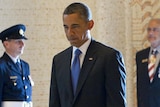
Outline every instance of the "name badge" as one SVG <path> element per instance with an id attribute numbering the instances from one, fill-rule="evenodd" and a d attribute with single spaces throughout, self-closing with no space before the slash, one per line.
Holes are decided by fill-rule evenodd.
<path id="1" fill-rule="evenodd" d="M 11 81 L 12 81 L 14 86 L 18 85 L 17 84 L 17 78 L 19 77 L 15 76 L 10 76 Z"/>

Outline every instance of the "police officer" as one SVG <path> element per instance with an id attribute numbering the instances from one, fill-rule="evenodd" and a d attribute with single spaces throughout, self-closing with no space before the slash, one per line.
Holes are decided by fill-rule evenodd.
<path id="1" fill-rule="evenodd" d="M 24 40 L 28 40 L 27 39 L 24 34 L 24 33 L 26 29 L 25 25 L 21 24 L 19 24 L 10 27 L 0 33 L 0 40 L 1 40 L 4 47 L 5 51 L 3 55 L 0 59 L 0 107 L 32 107 L 32 87 L 34 84 L 31 78 L 30 73 L 29 64 L 20 58 L 20 56 L 23 52 L 25 46 L 24 41 Z"/>

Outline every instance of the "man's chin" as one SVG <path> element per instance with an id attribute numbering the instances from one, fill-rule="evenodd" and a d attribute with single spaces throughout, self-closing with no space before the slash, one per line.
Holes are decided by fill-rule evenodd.
<path id="1" fill-rule="evenodd" d="M 77 45 L 76 44 L 76 42 L 71 41 L 73 42 L 71 42 L 70 40 L 70 44 L 73 46 Z"/>
<path id="2" fill-rule="evenodd" d="M 23 54 L 23 51 L 21 51 L 20 50 L 19 55 Z"/>
<path id="3" fill-rule="evenodd" d="M 154 48 L 155 48 L 159 45 L 157 43 L 151 42 L 151 46 Z"/>
<path id="4" fill-rule="evenodd" d="M 77 47 L 78 47 L 80 46 L 74 43 L 73 43 L 70 45 Z"/>

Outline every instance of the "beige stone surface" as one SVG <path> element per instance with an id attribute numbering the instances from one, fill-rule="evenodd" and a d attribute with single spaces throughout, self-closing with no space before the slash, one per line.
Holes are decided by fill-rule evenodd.
<path id="1" fill-rule="evenodd" d="M 57 0 L 59 1 L 53 0 L 0 0 L 0 20 L 1 22 L 0 27 L 0 31 L 10 26 L 18 23 L 22 23 L 26 25 L 27 29 L 26 34 L 29 39 L 26 43 L 26 47 L 22 58 L 29 62 L 32 76 L 33 80 L 34 78 L 35 85 L 33 89 L 33 99 L 34 107 L 48 107 L 49 97 L 49 90 L 51 69 L 52 59 L 54 55 L 66 48 L 70 45 L 66 39 L 63 28 L 62 17 L 62 13 L 65 7 L 76 0 Z M 90 7 L 93 13 L 93 18 L 95 22 L 94 28 L 91 31 L 92 36 L 97 40 L 105 44 L 113 47 L 121 51 L 124 57 L 127 71 L 127 103 L 128 107 L 136 107 L 136 79 L 135 68 L 136 70 L 135 61 L 135 53 L 139 50 L 144 48 L 148 46 L 148 42 L 147 42 L 145 37 L 146 33 L 146 29 L 148 21 L 153 17 L 160 17 L 160 0 L 80 0 L 80 2 L 87 3 Z M 4 50 L 2 45 L 0 45 L 0 55 L 2 55 Z"/>

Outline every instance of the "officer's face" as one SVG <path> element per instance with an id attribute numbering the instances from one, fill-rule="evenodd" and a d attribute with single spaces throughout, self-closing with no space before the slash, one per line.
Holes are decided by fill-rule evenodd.
<path id="1" fill-rule="evenodd" d="M 24 49 L 25 43 L 24 45 L 24 40 L 20 39 L 12 39 L 8 40 L 3 42 L 5 43 L 3 43 L 7 53 L 9 53 L 9 54 L 13 56 L 11 57 L 16 57 L 22 54 Z"/>
<path id="2" fill-rule="evenodd" d="M 65 33 L 67 37 L 67 38 L 72 46 L 80 47 L 83 44 L 88 40 L 88 34 L 89 30 L 93 27 L 93 23 L 92 19 L 91 21 L 85 21 L 82 17 L 81 18 L 79 14 L 73 13 L 75 14 L 67 14 L 63 15 L 63 21 Z"/>

